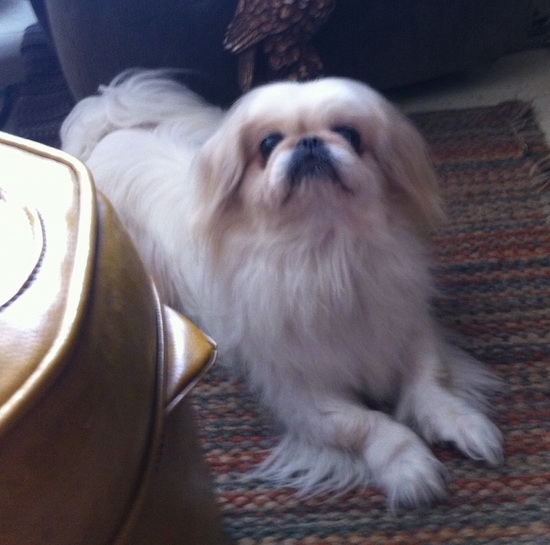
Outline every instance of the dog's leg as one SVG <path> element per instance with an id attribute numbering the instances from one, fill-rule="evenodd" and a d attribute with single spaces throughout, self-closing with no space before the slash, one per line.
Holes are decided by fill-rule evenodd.
<path id="1" fill-rule="evenodd" d="M 369 480 L 386 492 L 390 507 L 423 505 L 445 496 L 445 470 L 421 439 L 411 430 L 382 412 L 370 410 L 359 404 L 344 398 L 325 397 L 310 391 L 306 394 L 303 389 L 285 397 L 285 409 L 278 411 L 288 425 L 288 433 L 261 468 L 259 474 L 282 485 L 289 485 L 299 489 L 306 494 L 346 489 L 358 484 L 365 485 Z"/>
<path id="2" fill-rule="evenodd" d="M 473 459 L 487 462 L 491 465 L 498 465 L 503 461 L 502 436 L 499 430 L 485 415 L 482 408 L 486 403 L 484 397 L 495 385 L 495 379 L 483 368 L 462 352 L 443 343 L 427 338 L 418 347 L 413 376 L 406 380 L 397 410 L 396 416 L 399 421 L 410 423 L 429 442 L 452 442 L 465 454 Z"/>
<path id="3" fill-rule="evenodd" d="M 447 474 L 444 467 L 416 434 L 408 428 L 396 422 L 383 413 L 371 413 L 371 426 L 365 443 L 364 456 L 372 475 L 373 481 L 387 492 L 389 507 L 414 507 L 428 504 L 445 496 L 445 483 Z M 377 417 L 372 418 L 373 414 Z"/>

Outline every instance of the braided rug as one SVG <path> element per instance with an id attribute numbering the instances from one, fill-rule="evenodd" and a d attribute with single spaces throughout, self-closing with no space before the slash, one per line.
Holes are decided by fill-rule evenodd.
<path id="1" fill-rule="evenodd" d="M 211 469 L 227 532 L 236 545 L 291 545 L 550 544 L 550 239 L 549 214 L 550 154 L 528 104 L 511 102 L 487 108 L 418 114 L 413 119 L 430 144 L 448 207 L 450 222 L 436 235 L 435 272 L 442 291 L 435 308 L 441 321 L 458 336 L 459 344 L 492 367 L 507 387 L 494 401 L 494 416 L 505 436 L 506 463 L 495 470 L 466 459 L 450 447 L 440 446 L 434 449 L 451 473 L 448 499 L 428 509 L 391 513 L 386 509 L 384 496 L 370 486 L 339 497 L 325 496 L 307 499 L 296 498 L 292 490 L 275 489 L 245 476 L 275 443 L 278 434 L 269 417 L 238 381 L 232 380 L 221 366 L 214 368 L 192 393 L 204 455 Z M 14 108 L 14 133 L 55 146 L 59 123 L 72 104 L 56 62 L 46 67 L 51 58 L 39 29 L 31 28 L 22 47 L 30 73 L 21 87 L 19 99 Z"/>

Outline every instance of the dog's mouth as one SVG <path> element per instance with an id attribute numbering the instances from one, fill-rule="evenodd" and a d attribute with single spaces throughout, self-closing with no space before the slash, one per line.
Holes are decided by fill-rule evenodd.
<path id="1" fill-rule="evenodd" d="M 287 171 L 287 178 L 289 186 L 289 191 L 284 202 L 288 201 L 297 188 L 306 184 L 315 184 L 330 183 L 339 188 L 345 192 L 351 192 L 342 180 L 338 169 L 338 165 L 330 151 L 322 140 L 313 136 L 309 136 L 304 138 L 298 142 L 292 154 Z"/>

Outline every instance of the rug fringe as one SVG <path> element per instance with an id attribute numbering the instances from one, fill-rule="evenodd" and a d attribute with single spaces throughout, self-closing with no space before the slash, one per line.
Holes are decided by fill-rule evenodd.
<path id="1" fill-rule="evenodd" d="M 533 106 L 531 102 L 519 101 L 512 101 L 509 103 L 502 103 L 510 106 L 509 113 L 510 117 L 508 123 L 514 135 L 517 139 L 524 156 L 529 155 L 529 141 L 540 135 L 540 131 L 529 126 L 530 121 L 532 120 L 533 112 Z"/>
<path id="2" fill-rule="evenodd" d="M 523 102 L 517 101 L 512 104 L 516 107 L 510 110 L 510 115 L 509 124 L 514 134 L 518 140 L 519 145 L 523 147 L 524 157 L 532 156 L 533 162 L 528 174 L 530 179 L 533 190 L 541 193 L 547 191 L 550 187 L 550 147 L 545 145 L 546 149 L 540 150 L 540 142 L 545 140 L 542 131 L 536 122 L 533 125 L 533 119 L 537 120 L 532 102 Z M 542 203 L 545 209 L 546 216 L 550 219 L 550 201 L 547 203 Z M 531 149 L 533 141 L 538 144 L 536 152 Z"/>
<path id="3" fill-rule="evenodd" d="M 530 173 L 533 188 L 541 197 L 541 203 L 544 215 L 548 223 L 550 223 L 550 199 L 548 198 L 550 195 L 550 151 L 547 155 L 533 164 L 531 168 Z"/>
<path id="4" fill-rule="evenodd" d="M 543 156 L 534 161 L 530 169 L 529 174 L 533 190 L 536 193 L 540 195 L 540 200 L 544 216 L 549 224 L 550 222 L 550 148 L 548 148 L 546 155 Z"/>

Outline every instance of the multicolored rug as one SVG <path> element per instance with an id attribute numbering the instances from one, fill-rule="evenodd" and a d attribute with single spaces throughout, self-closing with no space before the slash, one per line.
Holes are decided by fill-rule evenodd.
<path id="1" fill-rule="evenodd" d="M 216 367 L 192 393 L 205 455 L 211 469 L 229 538 L 239 545 L 300 545 L 541 544 L 550 544 L 550 191 L 550 154 L 527 103 L 510 102 L 489 108 L 419 114 L 412 117 L 431 146 L 448 206 L 450 221 L 436 236 L 436 274 L 443 292 L 435 305 L 440 319 L 452 331 L 460 335 L 462 346 L 490 365 L 506 384 L 506 390 L 494 400 L 495 418 L 506 437 L 506 465 L 493 470 L 466 459 L 451 448 L 439 447 L 435 450 L 451 473 L 448 499 L 430 509 L 389 513 L 382 495 L 371 487 L 338 497 L 321 497 L 305 500 L 295 497 L 292 490 L 275 489 L 244 477 L 246 472 L 264 458 L 278 436 L 268 416 L 238 382 L 232 381 L 221 366 Z M 31 74 L 24 83 L 13 112 L 15 133 L 55 146 L 57 127 L 72 103 L 59 71 L 51 64 L 49 72 L 35 73 L 44 66 L 44 37 L 34 31 L 27 35 L 24 49 Z"/>

